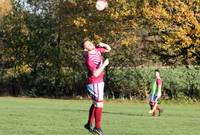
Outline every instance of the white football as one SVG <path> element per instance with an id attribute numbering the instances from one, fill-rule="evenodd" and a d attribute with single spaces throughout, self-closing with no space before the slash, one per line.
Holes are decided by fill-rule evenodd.
<path id="1" fill-rule="evenodd" d="M 96 9 L 100 11 L 101 11 L 108 7 L 108 2 L 105 0 L 97 0 L 96 5 Z"/>

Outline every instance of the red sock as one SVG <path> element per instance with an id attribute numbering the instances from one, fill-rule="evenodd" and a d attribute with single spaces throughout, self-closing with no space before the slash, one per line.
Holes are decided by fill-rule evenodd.
<path id="1" fill-rule="evenodd" d="M 156 109 L 159 111 L 160 111 L 160 109 L 158 105 Z"/>
<path id="2" fill-rule="evenodd" d="M 155 110 L 152 114 L 152 116 L 155 116 Z"/>
<path id="3" fill-rule="evenodd" d="M 155 116 L 156 114 L 156 110 L 154 110 L 154 113 L 153 111 L 152 116 Z M 154 103 L 152 106 L 152 110 L 155 106 L 155 105 Z"/>
<path id="4" fill-rule="evenodd" d="M 102 116 L 102 108 L 98 107 L 95 107 L 95 126 L 96 128 L 100 128 Z"/>
<path id="5" fill-rule="evenodd" d="M 90 108 L 89 113 L 88 124 L 89 122 L 92 126 L 94 120 L 95 106 L 92 104 Z"/>

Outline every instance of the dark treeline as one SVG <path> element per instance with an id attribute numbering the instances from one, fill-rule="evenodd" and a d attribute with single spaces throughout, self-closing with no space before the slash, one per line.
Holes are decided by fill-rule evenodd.
<path id="1" fill-rule="evenodd" d="M 156 68 L 161 68 L 164 83 L 163 92 L 164 98 L 170 99 L 172 98 L 185 97 L 199 99 L 200 95 L 199 73 L 198 66 L 200 62 L 200 21 L 199 8 L 200 4 L 199 0 L 180 0 L 172 1 L 162 0 L 110 1 L 109 8 L 102 12 L 98 12 L 95 8 L 95 0 L 15 0 L 8 0 L 1 3 L 0 26 L 0 95 L 43 97 L 61 98 L 79 96 L 85 96 L 85 84 L 87 76 L 84 61 L 84 52 L 80 49 L 79 44 L 84 37 L 90 37 L 95 43 L 102 42 L 110 44 L 112 48 L 112 52 L 104 57 L 110 58 L 110 64 L 106 71 L 106 96 L 114 98 L 131 98 L 144 99 L 144 92 L 147 88 L 146 82 L 152 78 L 152 71 Z M 173 68 L 162 68 L 169 66 Z"/>

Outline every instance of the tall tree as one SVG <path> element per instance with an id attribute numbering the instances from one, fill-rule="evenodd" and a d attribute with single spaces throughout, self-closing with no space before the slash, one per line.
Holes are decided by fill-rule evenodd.
<path id="1" fill-rule="evenodd" d="M 200 23 L 199 14 L 200 0 L 190 0 L 192 1 L 184 0 L 173 0 L 175 1 L 162 0 L 150 1 L 146 0 L 144 8 L 144 15 L 147 20 L 148 24 L 151 28 L 152 33 L 160 37 L 160 42 L 157 42 L 157 50 L 155 47 L 155 52 L 159 55 L 162 61 L 166 64 L 187 64 L 185 65 L 194 64 L 199 64 L 200 56 L 199 58 L 200 40 Z"/>
<path id="2" fill-rule="evenodd" d="M 11 0 L 0 0 L 0 19 L 2 19 L 2 17 L 3 17 L 8 14 L 9 14 L 9 13 L 12 9 L 12 7 Z"/>

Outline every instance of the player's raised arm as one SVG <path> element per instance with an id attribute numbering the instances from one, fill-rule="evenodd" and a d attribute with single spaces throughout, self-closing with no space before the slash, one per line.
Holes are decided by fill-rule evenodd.
<path id="1" fill-rule="evenodd" d="M 92 101 L 92 105 L 90 106 L 89 113 L 88 122 L 84 125 L 85 129 L 86 129 L 93 134 L 104 135 L 105 135 L 102 129 L 101 128 L 102 112 L 103 108 L 104 92 L 104 84 L 103 75 L 104 77 L 103 71 L 105 67 L 109 64 L 109 60 L 108 59 L 103 62 L 103 57 L 101 54 L 101 53 L 110 51 L 111 49 L 108 45 L 102 44 L 100 45 L 104 47 L 102 47 L 96 48 L 94 44 L 88 39 L 86 37 L 81 44 L 81 48 L 85 50 L 85 60 L 88 72 L 87 86 L 86 86 L 88 94 L 91 97 Z M 95 127 L 93 127 L 93 123 L 95 117 Z"/>
<path id="2" fill-rule="evenodd" d="M 111 51 L 111 47 L 107 44 L 101 42 L 97 45 L 100 47 L 101 47 L 105 48 L 105 52 L 110 52 Z"/>

